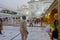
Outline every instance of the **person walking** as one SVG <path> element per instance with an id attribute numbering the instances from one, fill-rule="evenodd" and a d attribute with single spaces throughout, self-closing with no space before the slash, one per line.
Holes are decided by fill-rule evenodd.
<path id="1" fill-rule="evenodd" d="M 48 22 L 45 27 L 44 31 L 47 32 L 51 40 L 52 36 L 52 32 L 53 30 L 50 25 L 50 22 Z"/>
<path id="2" fill-rule="evenodd" d="M 28 33 L 27 29 L 27 25 L 26 16 L 22 16 L 22 20 L 20 22 L 20 28 L 21 36 L 22 40 L 27 40 Z"/>
<path id="3" fill-rule="evenodd" d="M 2 19 L 0 17 L 0 34 L 2 34 Z"/>
<path id="4" fill-rule="evenodd" d="M 58 25 L 58 20 L 55 20 L 54 23 L 54 29 L 52 33 L 52 40 L 58 40 L 58 27 L 57 29 Z"/>

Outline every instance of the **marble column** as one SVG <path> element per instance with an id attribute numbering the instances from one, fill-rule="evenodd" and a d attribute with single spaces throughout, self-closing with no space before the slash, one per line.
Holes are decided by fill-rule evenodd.
<path id="1" fill-rule="evenodd" d="M 60 0 L 58 0 L 58 27 L 59 25 L 58 29 L 59 33 L 58 31 L 58 40 L 60 40 Z"/>

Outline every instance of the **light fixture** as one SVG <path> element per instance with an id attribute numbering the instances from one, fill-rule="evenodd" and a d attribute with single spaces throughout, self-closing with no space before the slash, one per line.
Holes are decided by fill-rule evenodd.
<path id="1" fill-rule="evenodd" d="M 47 14 L 50 15 L 50 13 Z"/>
<path id="2" fill-rule="evenodd" d="M 26 13 L 28 16 L 29 12 L 29 11 L 27 11 Z"/>

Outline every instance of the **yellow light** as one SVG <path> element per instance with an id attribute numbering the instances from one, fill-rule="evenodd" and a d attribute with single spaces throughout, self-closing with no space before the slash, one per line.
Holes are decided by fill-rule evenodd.
<path id="1" fill-rule="evenodd" d="M 47 14 L 50 15 L 50 13 Z"/>
<path id="2" fill-rule="evenodd" d="M 29 12 L 29 11 L 27 11 L 26 13 L 28 16 Z"/>
<path id="3" fill-rule="evenodd" d="M 49 15 L 51 14 L 47 14 L 46 13 L 45 18 L 49 18 Z"/>

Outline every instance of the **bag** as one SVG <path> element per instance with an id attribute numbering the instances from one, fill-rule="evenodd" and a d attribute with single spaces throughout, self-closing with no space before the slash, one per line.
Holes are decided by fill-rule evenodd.
<path id="1" fill-rule="evenodd" d="M 58 30 L 56 28 L 52 33 L 52 37 L 56 39 L 58 39 Z"/>

